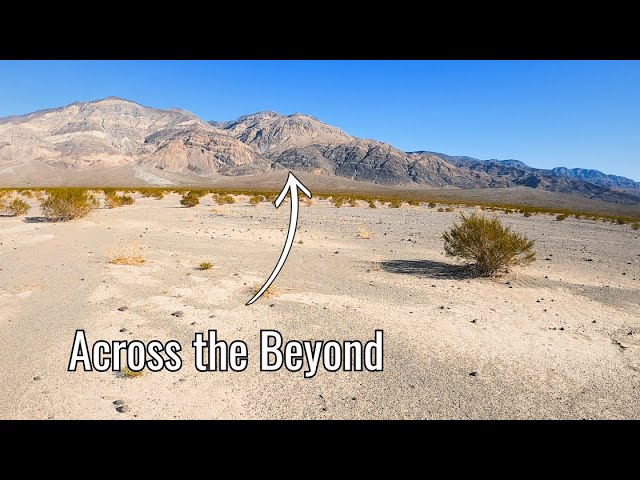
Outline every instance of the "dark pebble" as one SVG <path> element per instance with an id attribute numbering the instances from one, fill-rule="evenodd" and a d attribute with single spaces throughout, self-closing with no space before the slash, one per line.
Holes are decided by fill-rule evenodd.
<path id="1" fill-rule="evenodd" d="M 119 311 L 124 311 L 128 310 L 128 307 L 124 306 L 123 307 L 119 307 L 118 310 Z"/>
<path id="2" fill-rule="evenodd" d="M 183 311 L 175 311 L 177 312 L 173 312 L 171 315 L 180 318 L 178 317 L 182 317 L 184 315 Z"/>
<path id="3" fill-rule="evenodd" d="M 40 376 L 37 376 L 33 378 L 34 381 L 38 381 L 42 379 L 41 378 Z"/>
<path id="4" fill-rule="evenodd" d="M 124 405 L 124 401 L 120 400 L 116 400 L 111 403 L 116 406 L 120 406 Z"/>
<path id="5" fill-rule="evenodd" d="M 124 333 L 128 331 L 126 328 L 122 328 L 118 331 L 121 333 Z"/>
<path id="6" fill-rule="evenodd" d="M 273 304 L 268 305 L 271 307 L 275 307 L 277 305 Z"/>
<path id="7" fill-rule="evenodd" d="M 470 321 L 472 322 L 470 323 L 474 323 L 474 325 L 477 321 L 478 320 L 474 319 Z"/>
<path id="8" fill-rule="evenodd" d="M 116 408 L 116 411 L 120 413 L 125 413 L 129 412 L 129 408 L 127 405 L 123 405 Z"/>
<path id="9" fill-rule="evenodd" d="M 474 371 L 475 372 L 470 372 L 469 375 L 470 376 L 474 377 L 478 375 L 478 373 Z"/>

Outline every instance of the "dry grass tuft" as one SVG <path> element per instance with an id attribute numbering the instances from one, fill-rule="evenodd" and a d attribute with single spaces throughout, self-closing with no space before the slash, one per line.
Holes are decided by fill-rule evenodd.
<path id="1" fill-rule="evenodd" d="M 199 265 L 200 270 L 208 270 L 212 268 L 213 266 L 214 265 L 210 262 L 201 262 Z"/>
<path id="2" fill-rule="evenodd" d="M 145 264 L 146 260 L 142 254 L 142 246 L 136 242 L 131 241 L 126 243 L 122 242 L 118 242 L 107 250 L 107 257 L 110 264 L 119 265 L 124 265 L 139 266 Z"/>
<path id="3" fill-rule="evenodd" d="M 373 238 L 373 234 L 363 226 L 359 226 L 358 229 L 358 238 L 367 239 L 371 239 Z"/>
<path id="4" fill-rule="evenodd" d="M 120 377 L 129 379 L 133 378 L 137 378 L 143 375 L 143 370 L 137 372 L 132 370 L 127 366 L 123 366 L 121 370 L 120 371 Z"/>
<path id="5" fill-rule="evenodd" d="M 275 298 L 286 292 L 291 289 L 281 289 L 277 287 L 276 288 L 273 284 L 263 293 L 262 298 Z M 262 288 L 263 284 L 254 285 L 251 289 L 251 293 L 254 295 Z"/>

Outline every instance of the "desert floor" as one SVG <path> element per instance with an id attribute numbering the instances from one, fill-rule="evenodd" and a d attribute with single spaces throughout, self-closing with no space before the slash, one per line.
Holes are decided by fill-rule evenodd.
<path id="1" fill-rule="evenodd" d="M 455 221 L 457 213 L 441 213 L 427 207 L 335 208 L 324 201 L 301 207 L 299 227 L 291 255 L 274 285 L 277 294 L 247 307 L 245 303 L 268 276 L 281 253 L 289 218 L 289 202 L 277 210 L 268 202 L 252 208 L 244 198 L 234 205 L 213 206 L 210 196 L 194 209 L 180 208 L 177 194 L 161 200 L 137 198 L 135 205 L 112 210 L 98 209 L 84 219 L 67 223 L 49 223 L 0 216 L 0 418 L 66 419 L 71 418 L 139 419 L 168 418 L 640 418 L 640 233 L 629 226 L 572 219 L 560 222 L 553 217 L 497 214 L 506 222 L 537 241 L 538 262 L 503 279 L 468 279 L 444 255 L 440 234 Z M 375 329 L 384 329 L 384 372 L 330 372 L 321 369 L 314 379 L 304 379 L 302 372 L 259 372 L 259 329 L 276 329 L 288 340 L 371 340 Z M 183 368 L 178 372 L 148 372 L 134 379 L 109 372 L 66 371 L 75 330 L 84 329 L 89 340 L 178 340 L 182 345 Z M 250 367 L 243 372 L 196 372 L 191 347 L 194 332 L 217 328 L 220 339 L 247 341 Z M 110 265 L 108 256 L 137 245 L 147 261 L 142 266 Z M 372 239 L 357 238 L 359 225 L 373 233 Z M 116 412 L 115 400 L 123 400 L 129 412 Z M 204 272 L 196 266 L 209 260 L 215 267 Z"/>

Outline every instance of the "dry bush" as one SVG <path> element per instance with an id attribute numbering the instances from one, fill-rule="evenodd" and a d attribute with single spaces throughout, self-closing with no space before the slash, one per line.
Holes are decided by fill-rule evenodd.
<path id="1" fill-rule="evenodd" d="M 132 241 L 126 242 L 117 242 L 108 249 L 107 256 L 109 263 L 117 265 L 124 265 L 139 266 L 145 264 L 146 260 L 142 253 L 142 247 L 138 242 Z"/>
<path id="2" fill-rule="evenodd" d="M 445 210 L 445 212 L 454 212 L 454 208 L 450 207 L 446 207 Z"/>
<path id="3" fill-rule="evenodd" d="M 437 204 L 432 202 L 430 202 L 427 204 L 428 208 L 434 209 L 432 208 L 434 208 L 438 205 Z"/>
<path id="4" fill-rule="evenodd" d="M 388 203 L 389 208 L 399 208 L 402 206 L 403 202 L 401 199 L 394 198 Z"/>
<path id="5" fill-rule="evenodd" d="M 121 206 L 130 205 L 134 203 L 135 201 L 133 197 L 127 195 L 123 195 L 119 196 L 115 193 L 111 194 L 111 193 L 106 196 L 105 203 L 106 208 L 116 208 Z"/>
<path id="6" fill-rule="evenodd" d="M 235 199 L 231 195 L 225 194 L 227 195 L 217 194 L 213 196 L 214 202 L 215 200 L 218 205 L 233 204 L 235 203 Z"/>
<path id="7" fill-rule="evenodd" d="M 262 202 L 264 197 L 260 195 L 254 195 L 249 198 L 249 203 L 254 206 L 256 206 Z"/>
<path id="8" fill-rule="evenodd" d="M 625 219 L 621 218 L 618 218 L 617 217 L 616 222 L 619 225 L 623 225 L 627 223 Z"/>
<path id="9" fill-rule="evenodd" d="M 441 207 L 440 206 L 437 210 L 437 211 L 443 213 L 441 212 L 445 212 L 445 209 Z"/>
<path id="10" fill-rule="evenodd" d="M 135 378 L 139 377 L 143 375 L 143 370 L 138 371 L 134 371 L 129 368 L 127 365 L 123 366 L 118 375 L 122 378 L 126 378 L 128 379 Z"/>
<path id="11" fill-rule="evenodd" d="M 528 239 L 525 235 L 513 232 L 510 227 L 504 227 L 498 218 L 487 218 L 483 216 L 474 214 L 470 218 L 461 213 L 461 224 L 456 224 L 447 232 L 443 233 L 442 237 L 445 243 L 444 248 L 447 256 L 460 258 L 468 262 L 473 273 L 477 276 L 492 276 L 503 271 L 508 271 L 511 267 L 530 264 L 535 260 L 534 241 Z"/>
<path id="12" fill-rule="evenodd" d="M 262 298 L 274 298 L 280 296 L 285 291 L 271 284 L 267 290 L 262 294 Z M 257 294 L 263 286 L 262 284 L 258 284 L 251 288 L 251 291 L 253 295 Z"/>
<path id="13" fill-rule="evenodd" d="M 349 198 L 348 201 L 349 205 L 352 207 L 356 207 L 358 206 L 357 199 L 353 198 Z"/>
<path id="14" fill-rule="evenodd" d="M 19 216 L 27 214 L 31 208 L 25 201 L 19 198 L 15 198 L 13 201 L 5 205 L 4 208 L 10 215 L 15 216 Z"/>
<path id="15" fill-rule="evenodd" d="M 208 270 L 212 268 L 213 266 L 214 265 L 210 262 L 201 262 L 199 265 L 199 269 L 202 270 Z"/>
<path id="16" fill-rule="evenodd" d="M 377 208 L 375 199 L 371 199 L 373 200 L 367 200 L 369 208 Z"/>
<path id="17" fill-rule="evenodd" d="M 640 222 L 635 222 L 637 223 L 632 224 L 632 229 L 635 230 L 639 230 L 640 228 Z"/>
<path id="18" fill-rule="evenodd" d="M 192 192 L 188 192 L 182 196 L 180 203 L 184 206 L 188 208 L 194 207 L 200 203 L 199 197 L 200 199 L 200 197 L 195 194 L 192 194 Z"/>
<path id="19" fill-rule="evenodd" d="M 363 226 L 359 226 L 358 229 L 358 237 L 364 239 L 369 239 L 373 238 L 373 234 Z"/>
<path id="20" fill-rule="evenodd" d="M 99 206 L 98 202 L 95 197 L 86 190 L 82 189 L 66 188 L 62 189 L 56 189 L 49 191 L 49 197 L 40 202 L 42 212 L 45 217 L 51 221 L 67 221 L 84 217 L 93 209 Z"/>
<path id="21" fill-rule="evenodd" d="M 29 190 L 22 190 L 18 192 L 20 195 L 26 198 L 33 198 L 33 192 L 32 192 Z"/>
<path id="22" fill-rule="evenodd" d="M 567 215 L 563 214 L 556 216 L 556 220 L 559 221 L 563 221 L 567 219 L 568 218 Z"/>
<path id="23" fill-rule="evenodd" d="M 420 201 L 416 200 L 408 200 L 407 202 L 409 206 L 419 207 L 420 205 Z"/>

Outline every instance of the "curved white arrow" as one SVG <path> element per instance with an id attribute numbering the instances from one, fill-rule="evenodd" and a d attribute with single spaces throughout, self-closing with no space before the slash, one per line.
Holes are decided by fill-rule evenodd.
<path id="1" fill-rule="evenodd" d="M 277 264 L 271 274 L 262 287 L 246 305 L 250 305 L 259 299 L 262 294 L 266 291 L 277 276 L 282 268 L 287 258 L 292 246 L 294 240 L 297 224 L 299 210 L 298 193 L 299 188 L 307 197 L 312 198 L 312 194 L 290 171 L 287 180 L 282 190 L 274 203 L 275 207 L 278 208 L 284 200 L 288 192 L 290 192 L 291 210 L 289 227 L 286 241 L 282 252 Z"/>

